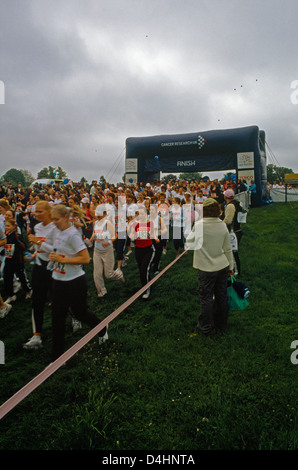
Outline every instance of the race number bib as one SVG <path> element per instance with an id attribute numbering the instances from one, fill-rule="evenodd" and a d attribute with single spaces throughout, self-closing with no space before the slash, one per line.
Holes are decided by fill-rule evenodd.
<path id="1" fill-rule="evenodd" d="M 5 246 L 4 244 L 5 256 L 7 258 L 12 258 L 15 250 L 15 245 L 13 244 L 6 244 Z"/>

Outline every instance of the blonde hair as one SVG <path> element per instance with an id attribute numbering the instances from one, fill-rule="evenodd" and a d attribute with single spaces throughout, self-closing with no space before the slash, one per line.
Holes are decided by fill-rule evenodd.
<path id="1" fill-rule="evenodd" d="M 70 208 L 62 204 L 57 204 L 51 208 L 51 213 L 52 215 L 55 211 L 60 217 L 65 217 L 66 215 L 69 219 L 70 212 Z"/>
<path id="2" fill-rule="evenodd" d="M 72 215 L 73 216 L 79 218 L 84 225 L 86 225 L 86 221 L 87 219 L 85 213 L 85 212 L 80 206 L 75 204 L 71 209 L 70 211 Z"/>
<path id="3" fill-rule="evenodd" d="M 48 201 L 44 200 L 41 200 L 36 203 L 35 208 L 40 207 L 49 212 L 50 212 L 52 208 L 50 204 L 49 205 Z"/>
<path id="4" fill-rule="evenodd" d="M 0 200 L 0 206 L 7 210 L 11 210 L 12 209 L 7 200 L 3 198 L 1 199 Z"/>

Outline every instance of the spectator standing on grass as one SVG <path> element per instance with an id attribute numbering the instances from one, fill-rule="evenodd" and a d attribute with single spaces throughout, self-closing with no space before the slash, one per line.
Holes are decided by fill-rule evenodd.
<path id="1" fill-rule="evenodd" d="M 233 273 L 233 258 L 229 232 L 224 222 L 219 219 L 220 207 L 217 201 L 212 198 L 207 198 L 203 203 L 203 218 L 195 223 L 193 228 L 186 240 L 186 247 L 191 250 L 194 250 L 193 261 L 193 267 L 198 270 L 199 290 L 200 303 L 201 307 L 197 327 L 199 331 L 206 335 L 210 334 L 213 327 L 222 332 L 226 332 L 229 308 L 228 303 L 227 290 L 228 276 Z"/>
<path id="2" fill-rule="evenodd" d="M 227 227 L 230 233 L 232 230 L 235 234 L 237 241 L 237 249 L 234 249 L 233 252 L 237 268 L 237 273 L 240 277 L 240 269 L 239 246 L 243 233 L 241 228 L 241 224 L 238 221 L 238 213 L 242 211 L 242 209 L 239 201 L 234 198 L 234 191 L 231 189 L 227 189 L 224 193 L 224 197 L 226 204 L 223 210 L 223 214 L 222 218 Z"/>
<path id="3" fill-rule="evenodd" d="M 77 229 L 69 224 L 69 209 L 65 206 L 61 205 L 57 205 L 52 208 L 51 215 L 52 219 L 58 230 L 53 246 L 53 250 L 49 255 L 49 259 L 52 263 L 52 330 L 53 334 L 52 353 L 52 361 L 56 360 L 64 352 L 65 342 L 65 327 L 67 314 L 70 310 L 77 319 L 85 323 L 92 329 L 100 323 L 99 318 L 87 308 L 87 282 L 85 273 L 82 266 L 90 262 L 89 253 Z M 99 343 L 101 344 L 108 339 L 107 328 L 105 327 L 99 333 Z"/>
<path id="4" fill-rule="evenodd" d="M 31 258 L 34 262 L 31 279 L 33 292 L 32 297 L 32 322 L 33 336 L 22 346 L 26 349 L 36 349 L 42 346 L 42 330 L 45 305 L 48 297 L 51 291 L 52 277 L 52 273 L 47 267 L 49 260 L 48 255 L 53 250 L 53 246 L 57 233 L 57 229 L 51 218 L 51 205 L 46 201 L 40 201 L 36 203 L 35 212 L 35 216 L 38 222 L 34 228 L 34 233 L 28 235 L 28 240 L 35 247 L 35 251 Z"/>

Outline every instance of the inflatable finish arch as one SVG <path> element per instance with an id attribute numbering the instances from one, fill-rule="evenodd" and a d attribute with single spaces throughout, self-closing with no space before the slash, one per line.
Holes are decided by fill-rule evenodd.
<path id="1" fill-rule="evenodd" d="M 260 130 L 256 125 L 247 127 L 223 130 L 212 130 L 195 133 L 144 137 L 130 137 L 126 139 L 126 163 L 125 167 L 126 183 L 147 182 L 155 181 L 160 179 L 160 172 L 173 173 L 217 171 L 236 170 L 237 181 L 244 179 L 249 185 L 253 179 L 256 185 L 255 205 L 261 205 L 266 195 L 266 184 L 267 180 L 266 167 L 265 132 Z"/>

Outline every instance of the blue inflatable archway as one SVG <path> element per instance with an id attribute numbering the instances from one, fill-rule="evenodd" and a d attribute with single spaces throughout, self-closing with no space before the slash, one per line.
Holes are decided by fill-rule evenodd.
<path id="1" fill-rule="evenodd" d="M 260 205 L 266 194 L 267 175 L 266 169 L 265 132 L 259 130 L 258 126 L 249 126 L 247 127 L 223 130 L 212 130 L 186 134 L 166 135 L 143 137 L 130 137 L 126 139 L 126 182 L 152 182 L 160 179 L 160 172 L 174 173 L 236 170 L 237 181 L 244 179 L 249 185 L 253 180 L 256 185 L 255 205 Z"/>

